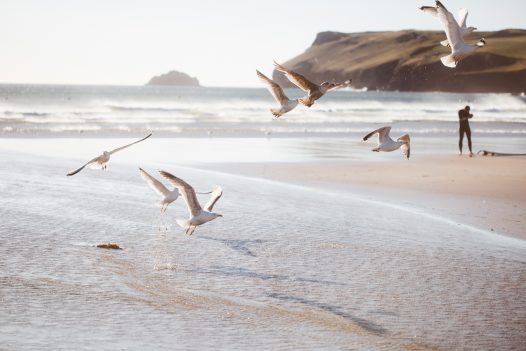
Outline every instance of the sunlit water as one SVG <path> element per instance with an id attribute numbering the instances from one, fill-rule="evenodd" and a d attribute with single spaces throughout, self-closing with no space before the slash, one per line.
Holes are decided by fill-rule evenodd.
<path id="1" fill-rule="evenodd" d="M 469 103 L 475 116 L 472 121 L 473 127 L 478 134 L 493 135 L 513 134 L 521 136 L 526 135 L 526 97 L 503 94 L 464 94 L 334 91 L 323 97 L 311 108 L 299 107 L 278 120 L 273 119 L 269 109 L 277 104 L 266 89 L 232 88 L 216 88 L 85 86 L 25 85 L 0 85 L 0 136 L 51 134 L 55 135 L 121 133 L 153 131 L 167 135 L 194 135 L 201 136 L 210 134 L 251 135 L 259 136 L 267 134 L 292 136 L 364 133 L 379 125 L 391 124 L 413 135 L 442 135 L 455 134 L 458 129 L 457 111 Z M 292 98 L 300 97 L 302 93 L 298 88 L 286 92 Z"/>
<path id="2" fill-rule="evenodd" d="M 204 191 L 219 183 L 225 192 L 214 209 L 225 216 L 200 227 L 190 238 L 175 224 L 175 217 L 186 216 L 187 211 L 181 200 L 171 205 L 161 219 L 156 196 L 139 176 L 136 166 L 116 161 L 110 164 L 107 171 L 84 171 L 73 177 L 65 177 L 66 167 L 79 161 L 3 151 L 0 172 L 0 349 L 10 350 L 117 350 L 197 349 L 201 350 L 300 349 L 355 350 L 524 350 L 526 318 L 526 242 L 485 232 L 429 214 L 355 198 L 352 194 L 328 192 L 183 167 L 169 162 L 161 165 Z M 99 250 L 92 245 L 103 242 L 118 242 L 124 249 L 119 251 Z M 144 167 L 152 171 L 162 166 L 145 160 Z"/>

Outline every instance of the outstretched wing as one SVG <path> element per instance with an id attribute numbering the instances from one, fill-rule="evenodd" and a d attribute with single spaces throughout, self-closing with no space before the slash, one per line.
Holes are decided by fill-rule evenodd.
<path id="1" fill-rule="evenodd" d="M 109 152 L 110 155 L 115 153 L 126 148 L 142 141 L 145 140 L 150 137 L 154 133 L 150 132 L 147 136 L 139 140 L 121 147 L 115 149 Z"/>
<path id="2" fill-rule="evenodd" d="M 464 43 L 460 28 L 454 17 L 443 5 L 440 1 L 436 1 L 437 5 L 437 10 L 438 16 L 445 28 L 445 32 L 448 40 L 453 51 L 463 46 Z"/>
<path id="3" fill-rule="evenodd" d="M 197 199 L 196 194 L 192 186 L 187 183 L 181 179 L 165 171 L 160 170 L 159 173 L 164 177 L 170 181 L 174 186 L 178 188 L 178 189 L 185 201 L 187 205 L 188 209 L 192 216 L 195 216 L 201 213 L 202 209 Z"/>
<path id="4" fill-rule="evenodd" d="M 273 96 L 278 103 L 282 105 L 284 105 L 289 99 L 284 93 L 283 89 L 279 85 L 269 78 L 264 75 L 260 71 L 256 70 L 257 74 L 259 78 L 266 86 L 269 91 Z"/>
<path id="5" fill-rule="evenodd" d="M 465 8 L 461 8 L 459 11 L 458 15 L 458 19 L 459 19 L 458 23 L 461 28 L 466 28 L 466 22 L 468 14 L 468 10 Z"/>
<path id="6" fill-rule="evenodd" d="M 317 90 L 319 86 L 311 82 L 303 76 L 293 71 L 288 70 L 276 62 L 274 60 L 274 65 L 276 70 L 284 73 L 288 80 L 301 89 L 306 92 Z"/>
<path id="7" fill-rule="evenodd" d="M 211 197 L 205 206 L 206 207 L 204 207 L 206 211 L 212 211 L 213 207 L 222 195 L 222 188 L 218 186 L 213 190 Z"/>
<path id="8" fill-rule="evenodd" d="M 420 9 L 421 10 L 424 12 L 434 16 L 437 16 L 437 8 L 432 6 L 421 6 Z"/>
<path id="9" fill-rule="evenodd" d="M 398 138 L 398 141 L 400 141 L 404 143 L 401 147 L 401 148 L 402 151 L 408 160 L 410 157 L 410 138 L 408 134 L 406 134 Z"/>
<path id="10" fill-rule="evenodd" d="M 379 144 L 385 143 L 384 142 L 388 139 L 386 138 L 390 138 L 389 135 L 391 128 L 390 126 L 386 126 L 375 130 L 363 137 L 363 141 L 365 141 L 369 139 L 372 136 L 378 133 L 378 140 Z"/>
<path id="11" fill-rule="evenodd" d="M 410 157 L 410 144 L 403 144 L 401 147 L 401 148 L 402 151 L 408 160 Z"/>
<path id="12" fill-rule="evenodd" d="M 82 170 L 87 166 L 95 162 L 99 159 L 100 156 L 98 156 L 89 161 L 85 164 L 76 170 L 71 172 L 66 175 L 68 176 L 72 176 L 76 174 Z"/>
<path id="13" fill-rule="evenodd" d="M 139 168 L 141 176 L 155 192 L 162 196 L 166 196 L 170 191 L 160 182 L 145 171 L 141 168 Z"/>

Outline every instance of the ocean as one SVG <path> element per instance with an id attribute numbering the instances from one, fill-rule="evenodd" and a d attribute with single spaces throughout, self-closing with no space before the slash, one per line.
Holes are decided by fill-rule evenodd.
<path id="1" fill-rule="evenodd" d="M 468 94 L 387 92 L 343 90 L 330 92 L 309 109 L 301 106 L 277 120 L 273 119 L 268 109 L 277 105 L 265 88 L 197 88 L 142 86 L 66 86 L 44 85 L 0 85 L 0 133 L 4 136 L 53 134 L 57 136 L 84 133 L 89 134 L 143 132 L 148 130 L 157 131 L 164 135 L 199 136 L 212 134 L 261 136 L 271 134 L 275 136 L 296 136 L 364 134 L 374 127 L 389 124 L 415 135 L 446 135 L 458 132 L 457 111 L 468 104 L 472 107 L 474 129 L 479 135 L 494 136 L 511 134 L 521 136 L 526 135 L 526 97 L 503 94 Z M 285 91 L 292 98 L 301 97 L 301 91 L 296 89 Z"/>

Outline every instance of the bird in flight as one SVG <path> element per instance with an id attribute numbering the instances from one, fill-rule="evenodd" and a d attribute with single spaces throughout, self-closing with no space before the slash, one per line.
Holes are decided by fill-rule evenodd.
<path id="1" fill-rule="evenodd" d="M 462 8 L 459 10 L 458 17 L 459 21 L 458 22 L 460 29 L 462 37 L 464 38 L 478 28 L 471 26 L 467 26 L 466 22 L 468 14 L 468 10 L 466 8 Z M 437 7 L 433 6 L 421 6 L 420 9 L 421 10 L 438 18 L 438 12 Z M 441 45 L 449 47 L 450 45 L 447 39 L 440 42 Z"/>
<path id="2" fill-rule="evenodd" d="M 476 44 L 466 44 L 463 39 L 461 28 L 455 19 L 452 13 L 448 11 L 440 1 L 436 1 L 437 16 L 443 24 L 447 39 L 448 42 L 451 49 L 451 54 L 441 58 L 441 61 L 445 67 L 455 68 L 460 61 L 464 59 L 478 49 L 485 46 L 486 42 L 484 38 L 480 39 Z"/>
<path id="3" fill-rule="evenodd" d="M 159 181 L 141 168 L 139 168 L 141 176 L 154 191 L 159 194 L 162 198 L 160 202 L 161 208 L 160 210 L 161 214 L 165 212 L 168 206 L 177 199 L 181 195 L 177 187 L 172 190 L 170 190 Z M 205 193 L 198 192 L 198 194 L 209 194 L 213 192 L 203 192 Z"/>
<path id="4" fill-rule="evenodd" d="M 290 100 L 285 94 L 281 86 L 260 72 L 261 71 L 256 70 L 257 74 L 259 78 L 266 86 L 269 91 L 280 105 L 280 109 L 270 109 L 271 113 L 277 118 L 290 111 L 295 108 L 298 104 L 298 99 Z"/>
<path id="5" fill-rule="evenodd" d="M 349 86 L 351 82 L 351 79 L 341 83 L 336 83 L 324 82 L 320 85 L 313 83 L 303 76 L 291 70 L 286 69 L 286 68 L 274 61 L 274 65 L 276 70 L 283 73 L 289 81 L 308 94 L 306 96 L 297 100 L 302 104 L 310 108 L 314 103 L 317 100 L 327 93 L 329 91 L 344 87 Z"/>
<path id="6" fill-rule="evenodd" d="M 196 197 L 196 193 L 193 187 L 183 180 L 165 171 L 162 170 L 158 172 L 174 185 L 180 192 L 188 208 L 189 216 L 187 219 L 176 219 L 178 225 L 187 230 L 185 234 L 192 235 L 196 228 L 196 227 L 222 216 L 222 214 L 212 212 L 213 207 L 222 195 L 222 189 L 218 186 L 213 190 L 210 198 L 203 209 Z"/>
<path id="7" fill-rule="evenodd" d="M 86 167 L 95 168 L 105 170 L 112 154 L 127 148 L 146 139 L 150 137 L 154 133 L 150 133 L 145 137 L 139 140 L 134 142 L 115 149 L 110 151 L 105 151 L 100 155 L 94 158 L 76 170 L 71 172 L 66 175 L 68 176 L 72 176 L 76 174 L 82 170 Z"/>
<path id="8" fill-rule="evenodd" d="M 386 126 L 375 130 L 363 137 L 363 141 L 367 141 L 368 139 L 378 133 L 378 146 L 371 151 L 377 152 L 381 151 L 388 152 L 394 151 L 400 148 L 408 160 L 410 156 L 410 138 L 408 134 L 399 137 L 395 142 L 389 135 L 391 128 L 390 126 Z"/>

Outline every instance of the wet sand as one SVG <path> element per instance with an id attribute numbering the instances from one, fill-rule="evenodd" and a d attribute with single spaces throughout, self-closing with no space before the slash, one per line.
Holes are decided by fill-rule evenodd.
<path id="1" fill-rule="evenodd" d="M 65 175 L 108 144 L 121 144 L 123 140 L 0 140 L 0 154 L 5 166 L 0 169 L 0 211 L 4 216 L 0 226 L 0 298 L 0 344 L 7 349 L 25 350 L 46 349 L 154 349 L 245 350 L 249 349 L 312 350 L 326 349 L 405 350 L 519 350 L 524 343 L 524 323 L 526 280 L 526 241 L 508 237 L 437 210 L 410 205 L 419 196 L 445 202 L 454 216 L 459 213 L 452 195 L 401 187 L 394 183 L 373 194 L 371 185 L 351 178 L 354 173 L 369 181 L 368 172 L 414 169 L 413 174 L 419 174 L 434 155 L 418 155 L 411 161 L 399 160 L 400 154 L 373 154 L 358 144 L 345 144 L 351 151 L 343 149 L 339 140 L 235 140 L 151 140 L 110 161 L 107 171 L 85 170 L 71 178 Z M 193 236 L 185 236 L 174 220 L 187 215 L 187 208 L 180 199 L 171 204 L 163 218 L 159 216 L 158 197 L 139 176 L 138 165 L 153 173 L 162 168 L 205 190 L 221 184 L 225 193 L 214 209 L 225 216 L 202 226 Z M 492 162 L 493 167 L 517 160 L 453 159 L 457 172 L 463 173 L 464 162 Z M 100 250 L 93 245 L 116 241 L 124 250 Z M 518 201 L 514 194 L 499 199 L 491 189 L 491 201 Z M 215 153 L 232 152 L 219 166 Z M 276 159 L 297 161 L 285 163 L 269 162 Z M 199 200 L 205 202 L 209 195 L 199 195 Z M 199 162 L 189 163 L 199 154 Z M 505 183 L 518 181 L 504 177 Z M 482 166 L 480 173 L 491 172 Z"/>
<path id="2" fill-rule="evenodd" d="M 292 163 L 261 163 L 213 164 L 214 169 L 256 177 L 353 193 L 366 198 L 407 205 L 438 213 L 462 223 L 467 223 L 486 230 L 526 239 L 526 157 L 496 157 L 444 155 L 431 155 L 416 157 L 408 161 L 400 159 L 396 160 L 382 160 L 382 162 L 366 160 Z"/>

